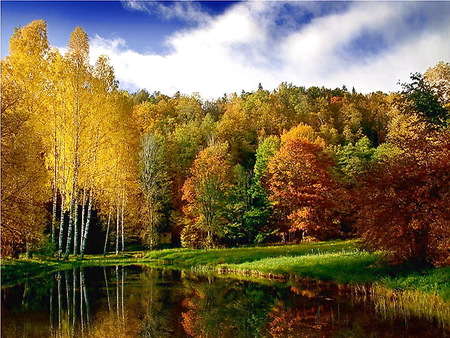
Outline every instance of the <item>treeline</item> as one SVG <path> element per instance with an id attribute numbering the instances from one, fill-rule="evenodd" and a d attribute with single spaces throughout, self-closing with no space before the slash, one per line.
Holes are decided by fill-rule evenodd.
<path id="1" fill-rule="evenodd" d="M 48 243 L 54 243 L 60 257 L 81 253 L 91 227 L 102 227 L 104 237 L 97 248 L 123 250 L 125 242 L 138 241 L 153 249 L 165 235 L 171 234 L 173 243 L 191 247 L 209 247 L 285 241 L 301 241 L 304 237 L 322 239 L 359 236 L 368 249 L 385 249 L 396 261 L 413 260 L 440 265 L 450 264 L 450 63 L 440 62 L 423 74 L 414 74 L 401 92 L 361 94 L 346 88 L 306 88 L 284 83 L 271 92 L 260 87 L 256 91 L 225 95 L 218 100 L 204 101 L 197 95 L 165 95 L 143 91 L 132 94 L 119 90 L 112 68 L 102 56 L 93 67 L 88 62 L 89 40 L 80 27 L 74 30 L 65 56 L 49 48 L 44 21 L 36 21 L 16 31 L 10 42 L 10 54 L 2 64 L 2 255 L 13 255 Z M 99 215 L 100 222 L 91 222 L 93 211 Z"/>

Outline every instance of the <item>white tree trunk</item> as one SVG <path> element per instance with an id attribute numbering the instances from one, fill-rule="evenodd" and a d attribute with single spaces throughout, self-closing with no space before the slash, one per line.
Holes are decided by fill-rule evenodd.
<path id="1" fill-rule="evenodd" d="M 119 206 L 117 202 L 116 209 L 116 255 L 120 254 L 119 253 L 119 226 L 120 222 L 119 213 Z"/>
<path id="2" fill-rule="evenodd" d="M 65 198 L 65 193 L 64 186 L 61 195 L 61 206 L 60 223 L 60 227 L 58 245 L 58 260 L 60 260 L 62 255 L 63 246 L 64 226 L 64 218 Z"/>
<path id="3" fill-rule="evenodd" d="M 73 235 L 74 221 L 74 214 L 77 203 L 77 194 L 76 181 L 76 177 L 74 177 L 74 180 L 72 193 L 69 211 L 69 219 L 68 232 L 66 246 L 66 250 L 64 258 L 64 260 L 67 260 L 69 256 L 72 244 Z M 74 176 L 76 176 L 75 173 Z"/>
<path id="4" fill-rule="evenodd" d="M 87 240 L 87 237 L 90 225 L 91 214 L 93 195 L 94 197 L 94 190 L 91 188 L 89 191 L 87 217 L 83 232 L 83 235 L 81 243 L 81 247 L 80 256 L 82 260 L 83 258 Z"/>
<path id="5" fill-rule="evenodd" d="M 107 228 L 105 239 L 104 248 L 104 256 L 106 256 L 108 240 L 109 240 L 110 223 L 111 219 L 111 206 L 110 206 L 108 215 Z"/>
<path id="6" fill-rule="evenodd" d="M 125 198 L 123 193 L 122 196 L 122 200 L 121 217 L 121 226 L 122 244 L 122 253 L 124 250 L 124 217 L 124 202 Z"/>

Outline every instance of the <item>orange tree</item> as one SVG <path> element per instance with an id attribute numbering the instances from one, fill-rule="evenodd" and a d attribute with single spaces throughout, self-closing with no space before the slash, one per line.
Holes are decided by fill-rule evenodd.
<path id="1" fill-rule="evenodd" d="M 293 138 L 287 140 L 269 162 L 266 184 L 269 194 L 269 198 L 273 203 L 278 219 L 287 226 L 287 230 L 291 232 L 299 231 L 323 239 L 337 234 L 339 225 L 336 221 L 336 205 L 335 194 L 337 185 L 331 173 L 334 162 L 330 156 L 324 152 L 322 142 L 309 140 L 305 138 Z"/>
<path id="2" fill-rule="evenodd" d="M 361 185 L 357 191 L 356 199 L 358 203 L 358 228 L 366 247 L 375 250 L 386 250 L 392 254 L 396 261 L 414 261 L 421 264 L 426 263 L 437 265 L 450 265 L 450 136 L 449 132 L 423 131 L 419 137 L 404 139 L 397 143 L 399 154 L 378 164 L 361 181 Z"/>
<path id="3" fill-rule="evenodd" d="M 215 244 L 215 238 L 223 236 L 224 226 L 226 221 L 225 216 L 225 212 L 227 201 L 233 181 L 231 164 L 228 154 L 228 145 L 225 143 L 210 146 L 200 152 L 195 160 L 191 169 L 191 176 L 186 181 L 183 187 L 183 200 L 188 204 L 184 207 L 184 211 L 186 218 L 186 224 L 181 234 L 182 244 L 185 246 L 192 246 L 213 247 Z"/>

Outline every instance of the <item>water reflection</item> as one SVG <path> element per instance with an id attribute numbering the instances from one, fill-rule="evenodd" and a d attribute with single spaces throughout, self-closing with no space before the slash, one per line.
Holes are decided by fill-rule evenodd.
<path id="1" fill-rule="evenodd" d="M 24 284 L 2 289 L 2 337 L 348 337 L 409 337 L 449 336 L 447 320 L 437 322 L 434 318 L 422 319 L 416 314 L 408 312 L 401 313 L 394 311 L 380 311 L 380 306 L 365 297 L 357 296 L 352 289 L 317 283 L 276 284 L 272 282 L 258 283 L 233 279 L 197 275 L 192 273 L 132 266 L 116 266 L 104 268 L 81 268 L 55 273 L 46 278 L 34 279 Z M 443 312 L 448 311 L 449 304 L 444 304 Z"/>

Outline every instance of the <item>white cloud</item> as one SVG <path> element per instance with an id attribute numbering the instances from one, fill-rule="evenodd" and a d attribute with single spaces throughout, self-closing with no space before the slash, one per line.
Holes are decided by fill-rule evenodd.
<path id="1" fill-rule="evenodd" d="M 167 55 L 141 54 L 127 48 L 126 42 L 119 38 L 108 40 L 97 36 L 92 39 L 91 55 L 95 58 L 102 54 L 108 54 L 122 87 L 131 90 L 145 88 L 150 91 L 158 90 L 170 95 L 177 91 L 189 94 L 197 91 L 205 98 L 219 97 L 225 93 L 256 89 L 259 82 L 266 88 L 273 89 L 284 81 L 306 86 L 316 85 L 330 87 L 345 86 L 366 92 L 380 90 L 389 91 L 398 89 L 397 80 L 408 81 L 409 73 L 418 71 L 422 72 L 440 60 L 448 61 L 450 54 L 450 32 L 446 23 L 450 21 L 449 6 L 445 7 L 447 11 L 439 11 L 424 4 L 402 3 L 352 3 L 347 10 L 320 16 L 305 24 L 301 24 L 295 29 L 284 30 L 276 23 L 283 4 L 275 2 L 246 2 L 236 4 L 223 14 L 213 17 L 206 15 L 202 21 L 200 7 L 195 8 L 188 16 L 201 25 L 178 32 L 169 37 L 166 42 L 170 51 Z M 373 50 L 366 40 L 372 38 L 376 39 L 378 47 Z M 141 2 L 129 2 L 130 6 L 144 6 Z M 298 10 L 302 10 L 304 4 L 298 2 Z M 354 45 L 358 38 L 363 46 Z M 164 13 L 164 9 L 159 8 L 160 13 Z M 413 20 L 419 21 L 411 26 Z"/>
<path id="2" fill-rule="evenodd" d="M 206 23 L 211 17 L 201 10 L 201 7 L 198 3 L 189 1 L 177 1 L 159 2 L 153 1 L 131 0 L 123 0 L 122 3 L 124 7 L 130 9 L 130 10 L 146 12 L 150 14 L 156 14 L 164 19 L 168 20 L 176 18 L 189 22 L 198 23 Z"/>

